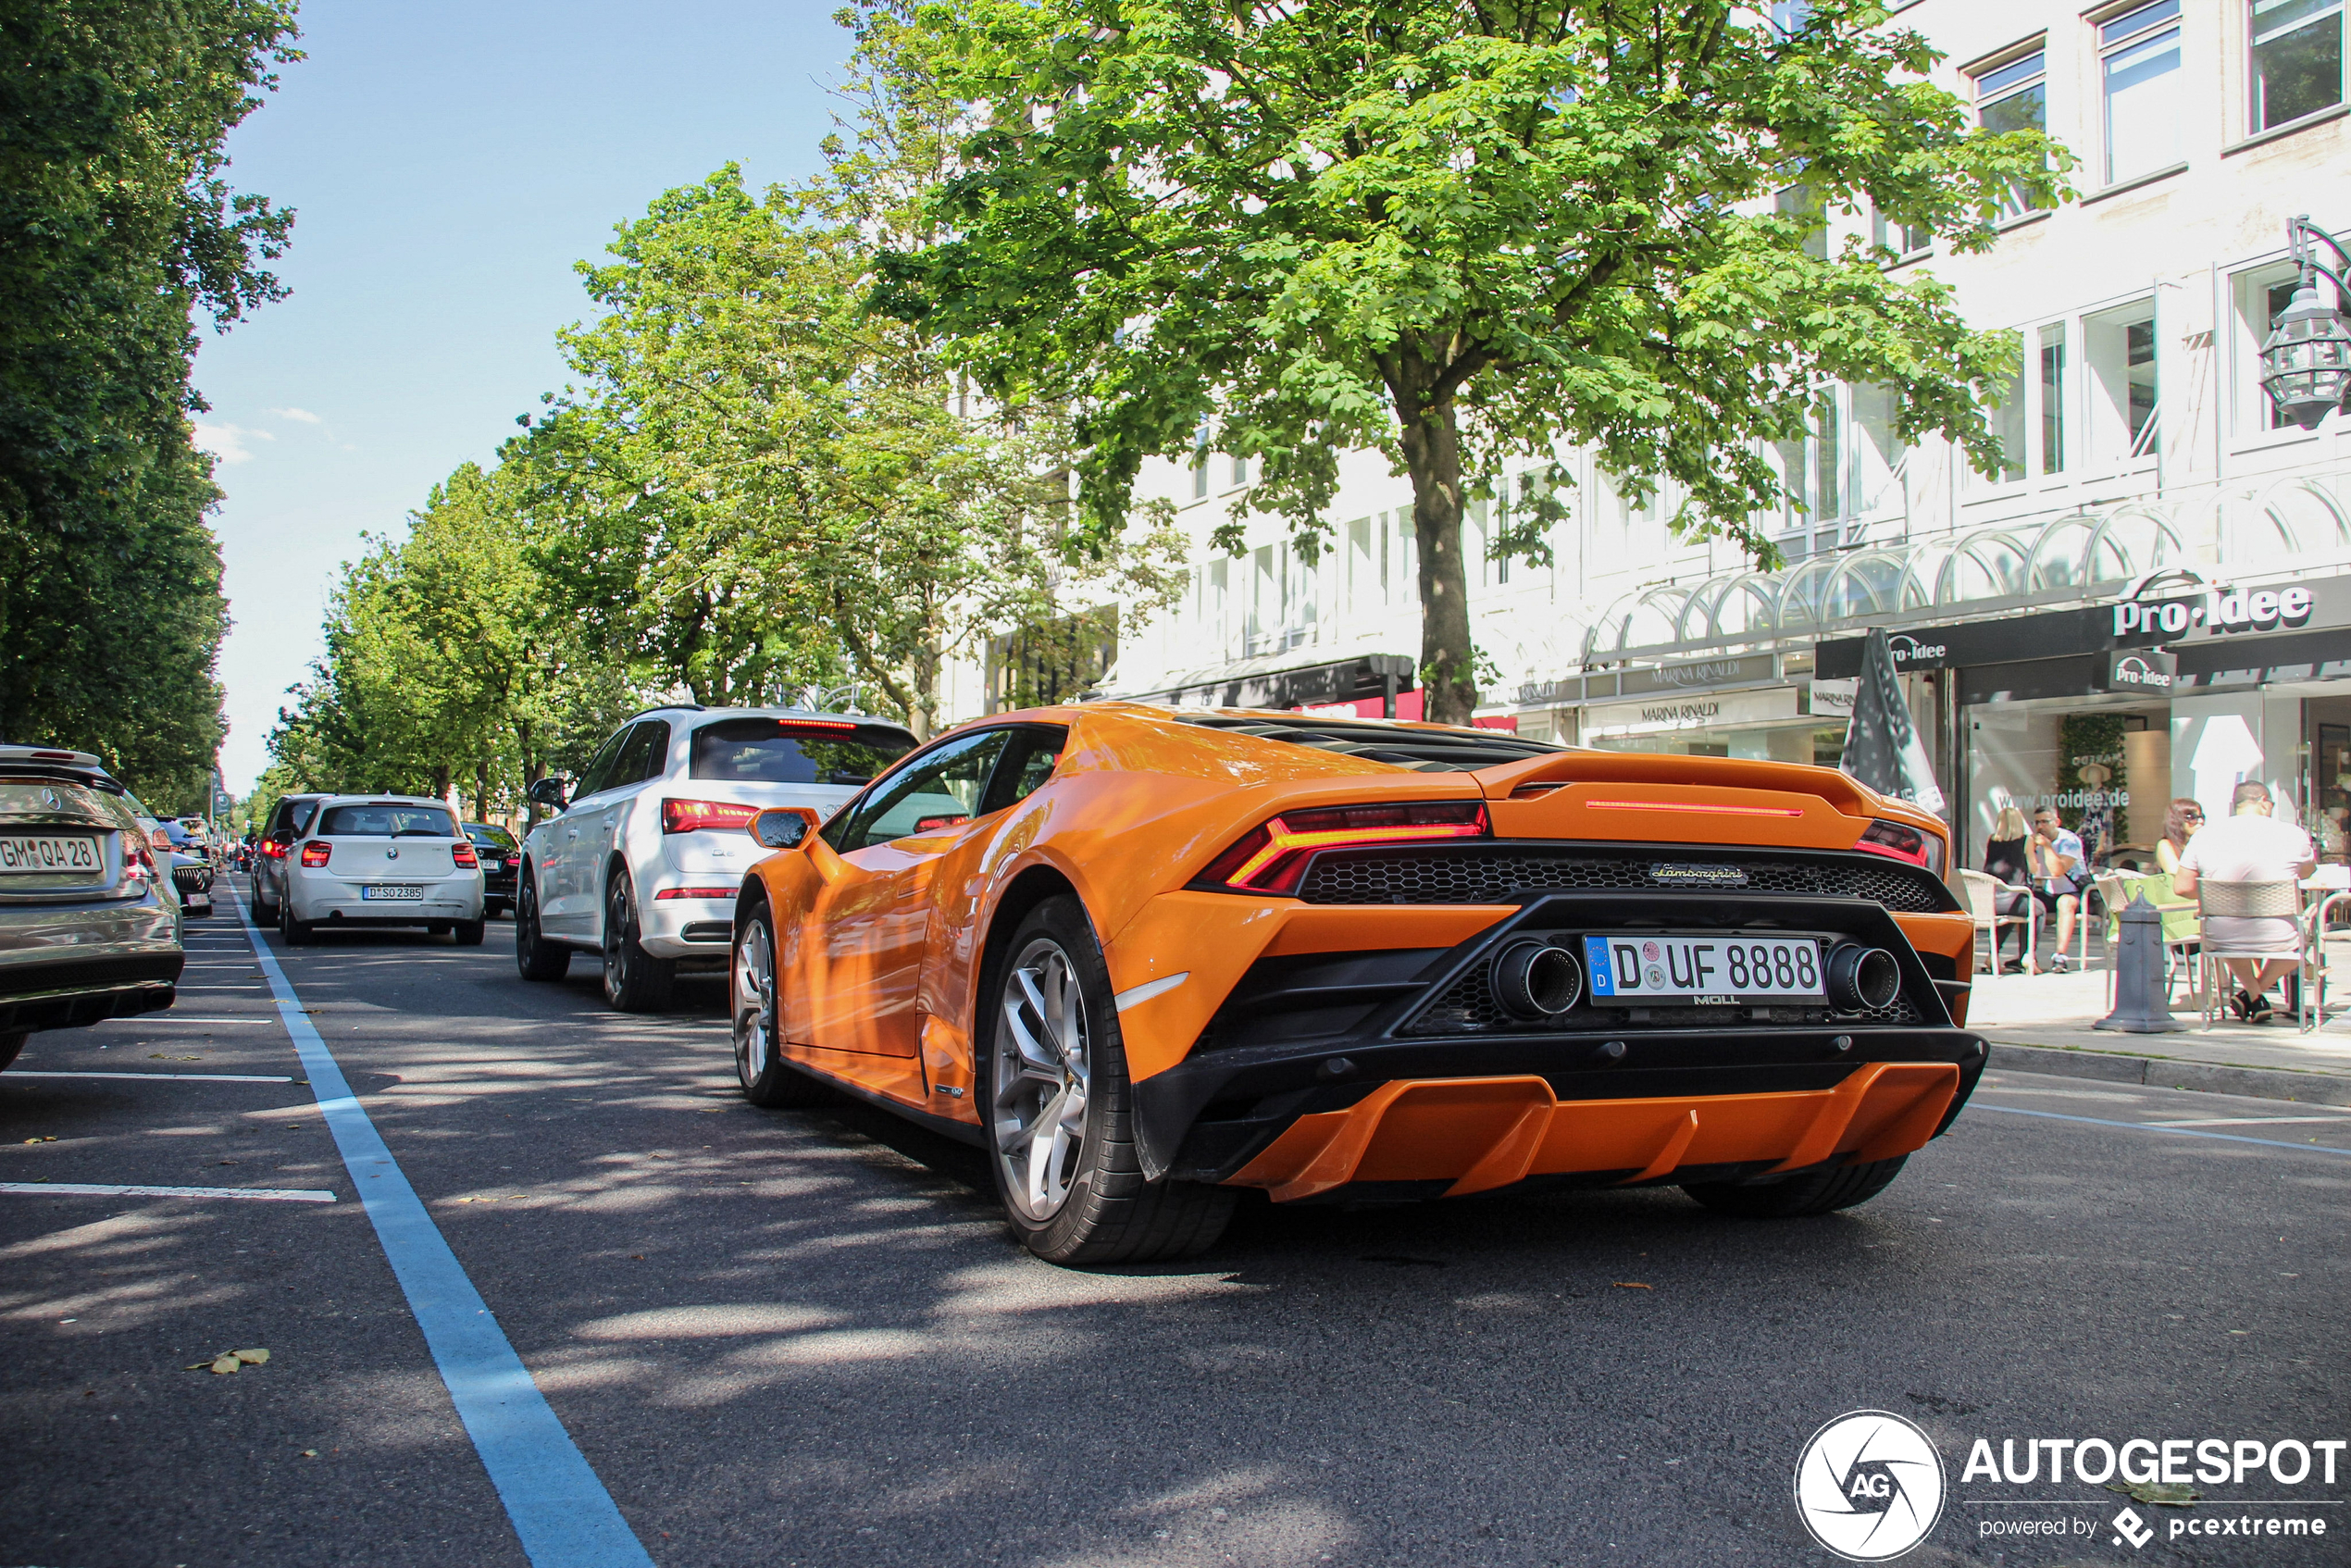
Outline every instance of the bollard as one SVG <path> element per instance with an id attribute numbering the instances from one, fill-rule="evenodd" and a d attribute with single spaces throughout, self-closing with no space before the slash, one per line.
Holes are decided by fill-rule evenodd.
<path id="1" fill-rule="evenodd" d="M 2120 936 L 2117 950 L 2116 1005 L 2109 1015 L 2092 1026 L 2096 1028 L 2135 1033 L 2172 1032 L 2183 1027 L 2171 1015 L 2164 973 L 2162 915 L 2141 890 L 2120 915 Z"/>

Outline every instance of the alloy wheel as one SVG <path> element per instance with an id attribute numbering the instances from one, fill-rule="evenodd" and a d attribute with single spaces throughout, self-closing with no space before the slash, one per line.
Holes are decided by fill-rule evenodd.
<path id="1" fill-rule="evenodd" d="M 625 890 L 616 879 L 609 891 L 601 945 L 604 967 L 603 988 L 608 1002 L 617 1006 L 628 978 L 624 972 L 626 950 L 623 939 L 628 914 Z"/>
<path id="2" fill-rule="evenodd" d="M 734 1042 L 739 1078 L 746 1088 L 753 1087 L 766 1067 L 770 1055 L 775 998 L 773 950 L 765 919 L 752 919 L 737 947 L 733 967 Z"/>
<path id="3" fill-rule="evenodd" d="M 1029 1222 L 1045 1222 L 1064 1206 L 1085 1151 L 1091 1067 L 1086 1008 L 1078 977 L 1064 949 L 1053 939 L 1040 936 L 1025 946 L 1007 972 L 1001 999 L 1001 1023 L 994 1063 L 992 1101 L 994 1145 L 1009 1197 Z"/>

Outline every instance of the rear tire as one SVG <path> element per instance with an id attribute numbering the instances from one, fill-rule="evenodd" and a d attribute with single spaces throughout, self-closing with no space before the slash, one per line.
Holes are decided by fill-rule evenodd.
<path id="1" fill-rule="evenodd" d="M 674 961 L 657 959 L 645 952 L 638 940 L 639 930 L 626 872 L 614 876 L 607 892 L 603 946 L 604 962 L 603 990 L 609 1006 L 625 1013 L 649 1013 L 663 1010 L 670 1002 L 676 966 Z"/>
<path id="2" fill-rule="evenodd" d="M 264 900 L 262 894 L 264 879 L 256 870 L 252 876 L 249 904 L 253 918 L 256 925 L 267 926 L 276 922 L 278 915 L 276 908 Z"/>
<path id="3" fill-rule="evenodd" d="M 1011 1228 L 1027 1249 L 1047 1261 L 1066 1264 L 1110 1264 L 1192 1256 L 1213 1245 L 1230 1218 L 1238 1195 L 1230 1188 L 1143 1178 L 1134 1137 L 1132 1101 L 1113 996 L 1090 922 L 1076 898 L 1063 895 L 1039 904 L 1018 926 L 984 989 L 977 1049 L 990 1169 Z"/>
<path id="4" fill-rule="evenodd" d="M 523 980 L 534 982 L 554 982 L 566 977 L 573 953 L 567 946 L 546 940 L 541 930 L 535 879 L 525 879 L 520 887 L 516 925 L 516 952 L 518 970 Z"/>
<path id="5" fill-rule="evenodd" d="M 780 1054 L 779 994 L 776 982 L 772 920 L 766 909 L 761 907 L 745 919 L 736 938 L 730 969 L 730 1007 L 737 1073 L 746 1101 L 763 1108 L 805 1108 L 830 1103 L 836 1096 L 827 1085 L 784 1060 Z"/>
<path id="6" fill-rule="evenodd" d="M 1682 1189 L 1696 1201 L 1715 1212 L 1748 1218 L 1788 1218 L 1816 1215 L 1860 1205 L 1882 1192 L 1903 1169 L 1908 1156 L 1898 1156 L 1889 1160 L 1800 1174 L 1777 1182 L 1755 1185 L 1728 1182 L 1686 1184 Z"/>
<path id="7" fill-rule="evenodd" d="M 468 947 L 481 946 L 485 939 L 486 920 L 478 920 L 454 922 L 452 928 L 454 945 Z"/>
<path id="8" fill-rule="evenodd" d="M 29 1030 L 0 1035 L 0 1070 L 4 1070 L 15 1061 L 29 1039 Z"/>
<path id="9" fill-rule="evenodd" d="M 313 928 L 310 924 L 294 919 L 292 914 L 290 900 L 280 899 L 278 906 L 279 923 L 281 939 L 287 946 L 308 945 L 313 940 Z"/>

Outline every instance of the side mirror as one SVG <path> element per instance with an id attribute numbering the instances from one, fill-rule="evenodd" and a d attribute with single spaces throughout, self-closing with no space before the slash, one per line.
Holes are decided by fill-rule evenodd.
<path id="1" fill-rule="evenodd" d="M 533 803 L 549 812 L 560 814 L 566 807 L 563 781 L 557 776 L 548 775 L 531 783 L 527 791 L 528 797 Z"/>
<path id="2" fill-rule="evenodd" d="M 756 842 L 768 849 L 782 850 L 796 848 L 805 840 L 811 825 L 805 814 L 792 808 L 776 808 L 759 812 L 749 824 L 748 831 Z"/>

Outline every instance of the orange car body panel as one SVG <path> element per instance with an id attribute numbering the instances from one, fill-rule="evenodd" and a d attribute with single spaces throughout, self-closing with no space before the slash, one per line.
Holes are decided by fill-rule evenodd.
<path id="1" fill-rule="evenodd" d="M 1681 1165 L 1712 1165 L 1772 1160 L 1786 1170 L 1816 1164 L 1840 1153 L 1868 1162 L 1912 1152 L 1931 1138 L 1959 1086 L 1959 1068 L 1947 1064 L 1870 1064 L 1830 1090 L 1560 1101 L 1541 1076 L 1391 1081 L 1349 1110 L 1303 1116 L 1233 1178 L 1234 1184 L 1266 1188 L 1278 1201 L 1314 1196 L 1357 1181 L 1449 1181 L 1448 1197 L 1488 1189 L 1537 1175 L 1622 1172 L 1626 1182 L 1654 1179 Z"/>
<path id="2" fill-rule="evenodd" d="M 1484 800 L 1496 838 L 1644 842 L 1700 853 L 1709 843 L 1850 851 L 1872 818 L 1899 821 L 1945 840 L 1938 818 L 1826 769 L 1760 761 L 1570 751 L 1470 772 L 1425 772 L 1178 721 L 1165 709 L 1096 703 L 978 720 L 1066 726 L 1069 737 L 1049 783 L 1007 810 L 841 856 L 816 836 L 753 867 L 776 918 L 782 1050 L 790 1058 L 876 1097 L 935 1117 L 977 1126 L 982 1095 L 973 1056 L 980 966 L 1001 902 L 1023 875 L 1045 867 L 1070 885 L 1091 918 L 1117 993 L 1183 974 L 1183 983 L 1126 1008 L 1118 1018 L 1131 1076 L 1139 1083 L 1182 1064 L 1231 989 L 1260 958 L 1390 949 L 1450 949 L 1517 913 L 1516 905 L 1309 905 L 1295 899 L 1190 890 L 1185 886 L 1211 858 L 1282 809 L 1392 801 Z M 1735 1158 L 1786 1159 L 1835 1120 L 1838 1143 L 1819 1158 L 1932 1133 L 1958 1076 L 1947 1064 L 1871 1064 L 1832 1091 L 1664 1099 L 1557 1101 L 1542 1078 L 1464 1078 L 1386 1084 L 1349 1111 L 1305 1115 L 1233 1179 L 1292 1198 L 1327 1189 L 1342 1165 L 1351 1179 L 1409 1179 L 1380 1173 L 1428 1170 L 1466 1192 L 1553 1171 L 1633 1171 Z M 1896 914 L 1913 947 L 1971 967 L 1975 932 L 1966 914 Z M 1964 1023 L 1965 988 L 1946 989 L 1954 1022 Z"/>

